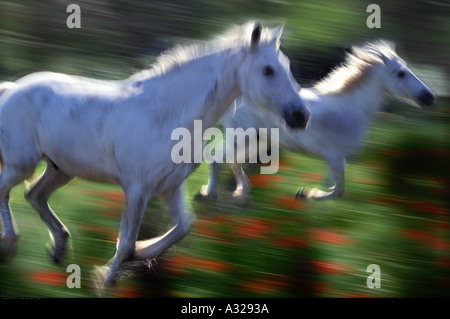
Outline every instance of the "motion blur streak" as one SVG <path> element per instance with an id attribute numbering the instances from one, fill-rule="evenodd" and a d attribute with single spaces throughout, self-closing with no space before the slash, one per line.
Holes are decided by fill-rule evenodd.
<path id="1" fill-rule="evenodd" d="M 435 108 L 430 111 L 406 108 L 400 100 L 389 101 L 363 142 L 363 149 L 353 158 L 348 159 L 345 197 L 325 202 L 294 200 L 292 194 L 302 185 L 323 187 L 325 165 L 321 160 L 289 152 L 281 152 L 279 172 L 273 175 L 260 175 L 258 165 L 249 165 L 246 170 L 254 187 L 247 205 L 229 198 L 234 181 L 227 167 L 221 172 L 218 202 L 192 202 L 193 196 L 208 179 L 208 167 L 202 164 L 188 180 L 189 200 L 197 217 L 197 226 L 188 237 L 167 253 L 145 265 L 129 265 L 141 271 L 138 275 L 125 279 L 109 297 L 448 297 L 450 293 L 450 215 L 448 203 L 450 185 L 449 28 L 450 7 L 445 1 L 376 1 L 381 9 L 381 28 L 368 28 L 366 24 L 368 1 L 213 0 L 167 1 L 84 0 L 75 2 L 81 7 L 81 29 L 69 29 L 66 25 L 68 0 L 6 1 L 0 3 L 0 81 L 13 81 L 27 73 L 46 70 L 106 79 L 123 79 L 153 62 L 155 57 L 176 43 L 210 39 L 234 24 L 240 24 L 250 19 L 261 20 L 267 25 L 285 24 L 281 48 L 290 59 L 293 75 L 303 87 L 320 79 L 344 59 L 346 49 L 353 45 L 382 38 L 395 42 L 399 53 L 438 98 Z M 73 249 L 65 262 L 81 267 L 81 288 L 68 289 L 65 279 L 71 274 L 52 264 L 44 249 L 48 236 L 45 226 L 23 197 L 24 186 L 17 187 L 11 194 L 11 202 L 21 233 L 21 244 L 16 258 L 12 262 L 0 264 L 0 297 L 95 297 L 89 279 L 94 265 L 105 263 L 114 252 L 124 195 L 114 186 L 76 179 L 52 197 L 50 203 L 71 231 Z M 157 201 L 149 206 L 141 228 L 142 239 L 164 233 L 168 224 L 154 222 L 169 219 Z M 366 284 L 367 265 L 379 264 L 381 275 L 381 288 L 369 289 Z M 43 172 L 41 165 L 33 177 Z"/>

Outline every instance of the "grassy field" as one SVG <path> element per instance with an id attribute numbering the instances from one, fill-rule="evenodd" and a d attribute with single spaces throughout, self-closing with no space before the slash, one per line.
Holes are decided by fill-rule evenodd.
<path id="1" fill-rule="evenodd" d="M 325 201 L 297 201 L 293 196 L 301 186 L 323 186 L 328 168 L 322 160 L 295 153 L 282 152 L 280 170 L 276 175 L 260 175 L 258 166 L 247 166 L 246 170 L 254 186 L 248 202 L 233 201 L 229 195 L 234 186 L 230 170 L 225 164 L 222 169 L 218 202 L 192 201 L 193 196 L 207 180 L 208 167 L 202 164 L 187 181 L 188 193 L 186 200 L 192 207 L 197 219 L 192 233 L 163 255 L 148 263 L 131 264 L 116 288 L 109 291 L 106 297 L 329 297 L 337 298 L 360 297 L 402 298 L 407 297 L 441 297 L 450 295 L 450 214 L 449 210 L 450 116 L 448 101 L 442 100 L 434 111 L 426 111 L 398 105 L 394 114 L 383 113 L 378 116 L 366 139 L 360 152 L 348 160 L 346 175 L 346 192 L 343 197 Z M 17 187 L 11 192 L 11 206 L 21 233 L 19 250 L 16 258 L 0 265 L 0 297 L 96 297 L 91 282 L 91 275 L 95 266 L 105 264 L 114 254 L 123 200 L 120 187 L 76 179 L 54 194 L 49 203 L 72 233 L 70 254 L 61 266 L 54 266 L 44 248 L 50 241 L 46 227 L 24 198 L 24 184 Z M 170 227 L 164 207 L 158 199 L 148 206 L 140 234 L 142 238 L 156 236 Z M 73 263 L 81 268 L 81 288 L 68 289 L 66 266 Z M 381 268 L 381 288 L 369 289 L 366 284 L 369 274 L 366 267 L 375 263 Z M 45 168 L 40 166 L 36 176 Z"/>

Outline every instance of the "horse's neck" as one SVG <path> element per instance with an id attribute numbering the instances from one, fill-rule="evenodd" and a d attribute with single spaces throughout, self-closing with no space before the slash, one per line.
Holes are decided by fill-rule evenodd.
<path id="1" fill-rule="evenodd" d="M 166 112 L 173 121 L 172 126 L 191 128 L 196 119 L 202 120 L 203 128 L 214 126 L 232 103 L 240 94 L 239 89 L 237 71 L 243 56 L 241 51 L 231 54 L 227 51 L 223 51 L 198 58 L 188 62 L 184 65 L 162 76 L 161 80 L 166 82 L 163 89 L 166 100 L 158 111 L 161 112 Z"/>
<path id="2" fill-rule="evenodd" d="M 382 84 L 381 79 L 375 69 L 372 75 L 357 87 L 350 92 L 346 93 L 345 98 L 349 101 L 348 106 L 353 108 L 352 112 L 359 112 L 359 113 L 363 120 L 370 121 L 374 115 L 378 112 L 382 104 L 384 97 L 384 92 Z"/>
<path id="3" fill-rule="evenodd" d="M 241 95 L 238 79 L 238 69 L 243 58 L 243 52 L 231 54 L 227 53 L 218 54 L 218 61 L 213 63 L 218 63 L 219 67 L 219 74 L 211 74 L 211 82 L 215 87 L 206 94 L 205 103 L 199 106 L 198 111 L 203 119 L 203 127 L 205 128 L 215 126 L 230 107 L 233 101 Z"/>

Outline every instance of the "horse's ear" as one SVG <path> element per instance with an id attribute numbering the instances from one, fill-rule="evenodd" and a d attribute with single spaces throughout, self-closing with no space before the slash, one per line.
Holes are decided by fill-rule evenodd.
<path id="1" fill-rule="evenodd" d="M 256 50 L 260 42 L 262 30 L 262 26 L 261 23 L 257 22 L 258 23 L 255 23 L 251 36 L 251 46 L 250 46 L 252 51 Z"/>
<path id="2" fill-rule="evenodd" d="M 278 48 L 280 45 L 281 41 L 281 37 L 284 30 L 284 24 L 281 24 L 273 30 L 273 36 L 272 43 Z"/>

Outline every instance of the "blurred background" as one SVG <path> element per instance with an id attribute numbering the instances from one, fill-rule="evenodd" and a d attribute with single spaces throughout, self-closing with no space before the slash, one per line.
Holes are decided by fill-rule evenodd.
<path id="1" fill-rule="evenodd" d="M 410 67 L 437 95 L 437 107 L 430 111 L 412 107 L 400 101 L 390 100 L 374 122 L 360 152 L 348 160 L 345 196 L 327 201 L 296 201 L 293 196 L 301 186 L 322 186 L 328 170 L 323 161 L 296 153 L 282 152 L 280 171 L 274 175 L 258 175 L 259 167 L 245 166 L 254 186 L 250 199 L 246 203 L 229 200 L 234 184 L 229 167 L 223 165 L 220 183 L 221 190 L 217 202 L 200 202 L 191 200 L 201 186 L 207 182 L 208 167 L 202 164 L 188 180 L 188 201 L 197 217 L 196 227 L 189 236 L 162 256 L 145 264 L 132 264 L 117 288 L 109 292 L 109 297 L 359 297 L 450 297 L 450 222 L 449 205 L 450 121 L 449 94 L 450 2 L 441 0 L 377 1 L 381 9 L 381 28 L 368 29 L 366 20 L 370 14 L 365 10 L 372 1 L 194 0 L 158 1 L 92 0 L 88 1 L 32 0 L 6 1 L 0 0 L 0 81 L 12 81 L 31 72 L 46 70 L 106 79 L 122 79 L 150 65 L 161 52 L 180 42 L 206 41 L 226 31 L 232 25 L 256 19 L 271 27 L 285 23 L 281 49 L 290 57 L 293 74 L 301 85 L 307 87 L 322 77 L 344 59 L 345 48 L 380 38 L 395 41 L 399 55 L 408 62 Z M 76 179 L 53 195 L 50 203 L 72 234 L 70 255 L 60 267 L 53 265 L 44 248 L 49 239 L 45 226 L 23 197 L 24 185 L 17 186 L 11 193 L 11 206 L 21 232 L 19 251 L 15 259 L 0 264 L 0 297 L 95 297 L 91 282 L 93 266 L 104 264 L 113 256 L 124 196 L 118 187 Z M 158 235 L 170 227 L 164 206 L 157 199 L 148 206 L 140 235 L 143 239 Z M 80 265 L 82 278 L 81 289 L 68 289 L 66 266 L 73 263 Z M 81 9 L 81 29 L 69 29 L 66 25 L 67 5 L 77 3 Z M 366 284 L 369 264 L 378 264 L 381 270 L 381 288 L 369 289 Z M 36 176 L 44 170 L 42 164 L 36 172 Z"/>

